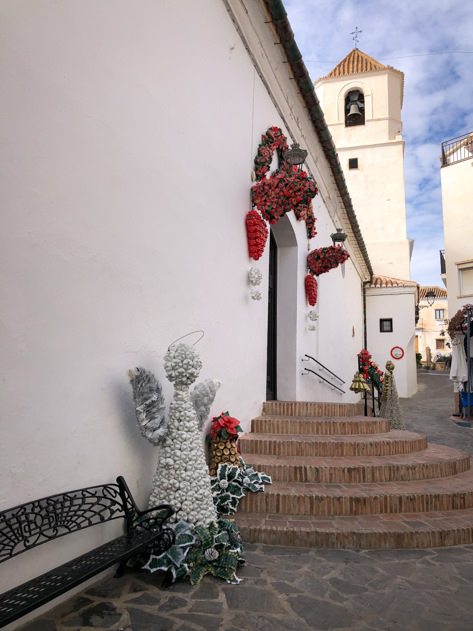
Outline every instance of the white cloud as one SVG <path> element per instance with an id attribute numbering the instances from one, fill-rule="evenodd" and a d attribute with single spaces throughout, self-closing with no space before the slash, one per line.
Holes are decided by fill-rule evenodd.
<path id="1" fill-rule="evenodd" d="M 351 34 L 357 26 L 361 31 L 358 46 L 362 51 L 384 64 L 393 66 L 405 73 L 403 117 L 403 136 L 406 142 L 405 160 L 406 197 L 408 221 L 408 236 L 416 240 L 411 265 L 411 276 L 423 284 L 439 284 L 438 250 L 443 247 L 443 238 L 439 160 L 442 142 L 473 130 L 473 39 L 473 3 L 456 0 L 347 0 L 283 0 L 297 43 L 313 80 L 326 75 L 354 46 Z"/>

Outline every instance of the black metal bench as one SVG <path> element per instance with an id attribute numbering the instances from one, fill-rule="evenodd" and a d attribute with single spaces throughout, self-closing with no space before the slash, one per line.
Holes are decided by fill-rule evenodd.
<path id="1" fill-rule="evenodd" d="M 4 626 L 71 589 L 75 586 L 117 563 L 121 563 L 115 576 L 121 576 L 128 559 L 141 552 L 152 549 L 157 555 L 171 547 L 175 539 L 174 530 L 164 527 L 164 523 L 175 511 L 170 505 L 161 505 L 145 511 L 139 510 L 124 479 L 120 476 L 115 484 L 106 484 L 58 494 L 31 502 L 0 512 L 0 563 L 49 541 L 80 530 L 119 518 L 125 518 L 125 533 L 101 546 L 0 595 L 0 627 Z"/>

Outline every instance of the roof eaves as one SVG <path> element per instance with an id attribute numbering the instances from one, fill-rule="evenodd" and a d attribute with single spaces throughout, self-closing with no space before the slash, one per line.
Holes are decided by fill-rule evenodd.
<path id="1" fill-rule="evenodd" d="M 306 105 L 315 130 L 331 169 L 352 229 L 367 268 L 370 277 L 374 274 L 366 247 L 353 206 L 339 160 L 335 145 L 329 130 L 312 81 L 303 60 L 294 38 L 294 34 L 287 16 L 282 0 L 262 0 L 270 14 L 278 37 L 283 47 L 292 72 Z"/>

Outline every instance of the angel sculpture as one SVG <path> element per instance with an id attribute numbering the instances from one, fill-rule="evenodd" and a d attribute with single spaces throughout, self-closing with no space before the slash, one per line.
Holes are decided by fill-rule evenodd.
<path id="1" fill-rule="evenodd" d="M 181 343 L 169 348 L 164 358 L 164 367 L 167 378 L 174 386 L 174 393 L 166 420 L 164 399 L 161 386 L 152 373 L 140 367 L 128 370 L 128 374 L 132 388 L 138 425 L 143 436 L 153 444 L 161 447 L 149 502 L 150 507 L 162 503 L 170 503 L 176 511 L 170 521 L 185 521 L 194 526 L 207 526 L 218 519 L 213 501 L 209 475 L 201 437 L 202 426 L 208 416 L 220 382 L 210 378 L 197 385 L 190 393 L 188 388 L 196 379 L 203 365 L 197 352 L 192 346 Z"/>

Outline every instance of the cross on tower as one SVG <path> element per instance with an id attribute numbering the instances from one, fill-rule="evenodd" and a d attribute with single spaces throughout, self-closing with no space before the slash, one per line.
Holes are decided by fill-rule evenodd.
<path id="1" fill-rule="evenodd" d="M 351 34 L 355 43 L 355 48 L 358 48 L 358 35 L 363 32 L 361 29 L 360 31 L 356 25 L 355 30 L 356 31 L 351 32 Z"/>

